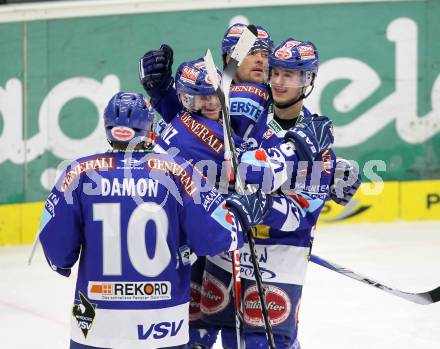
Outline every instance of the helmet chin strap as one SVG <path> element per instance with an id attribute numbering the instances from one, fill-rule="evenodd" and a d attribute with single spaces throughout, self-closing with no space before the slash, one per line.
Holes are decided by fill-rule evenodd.
<path id="1" fill-rule="evenodd" d="M 310 95 L 314 88 L 314 85 L 311 85 L 311 88 L 309 92 L 305 94 L 304 91 L 305 87 L 302 88 L 300 96 L 296 98 L 291 99 L 291 100 L 286 102 L 278 103 L 274 101 L 273 102 L 276 107 L 280 109 L 286 109 L 294 105 L 300 101 L 306 98 Z"/>

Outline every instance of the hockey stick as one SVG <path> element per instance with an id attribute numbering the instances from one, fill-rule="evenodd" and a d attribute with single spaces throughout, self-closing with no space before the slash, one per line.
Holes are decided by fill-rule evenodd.
<path id="1" fill-rule="evenodd" d="M 385 285 L 380 282 L 365 276 L 347 268 L 341 266 L 337 264 L 323 259 L 317 256 L 312 254 L 309 261 L 331 270 L 335 271 L 348 277 L 374 287 L 388 293 L 407 300 L 422 305 L 435 303 L 440 301 L 440 286 L 430 291 L 425 292 L 415 293 L 405 292 Z"/>
<path id="2" fill-rule="evenodd" d="M 257 31 L 255 27 L 251 25 L 243 32 L 237 45 L 223 74 L 222 83 L 221 88 L 217 77 L 217 72 L 210 50 L 208 50 L 204 58 L 209 77 L 214 86 L 221 103 L 222 107 L 225 150 L 225 160 L 230 161 L 236 184 L 236 188 L 238 192 L 244 193 L 244 183 L 241 179 L 238 169 L 238 162 L 233 139 L 229 111 L 229 89 L 237 68 L 248 52 L 251 48 L 256 39 Z M 260 270 L 255 251 L 255 245 L 251 231 L 246 231 L 247 236 L 250 249 L 252 262 L 254 267 L 256 283 L 259 295 L 268 343 L 271 349 L 275 347 L 272 329 L 267 308 Z M 233 267 L 234 289 L 234 297 L 236 309 L 237 343 L 240 343 L 239 326 L 239 318 L 237 313 L 241 311 L 241 287 L 236 287 L 240 281 L 239 276 L 240 269 L 239 260 L 239 251 L 233 251 L 232 255 Z M 247 45 L 240 46 L 240 40 Z"/>

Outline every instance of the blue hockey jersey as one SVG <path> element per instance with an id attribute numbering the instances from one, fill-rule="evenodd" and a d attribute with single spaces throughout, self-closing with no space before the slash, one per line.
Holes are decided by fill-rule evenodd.
<path id="1" fill-rule="evenodd" d="M 43 212 L 39 237 L 46 257 L 52 269 L 67 277 L 73 265 L 79 259 L 78 274 L 71 320 L 71 339 L 76 342 L 97 347 L 125 349 L 166 347 L 183 344 L 188 341 L 188 324 L 191 251 L 199 255 L 213 255 L 240 247 L 243 243 L 239 225 L 232 214 L 228 212 L 222 196 L 213 188 L 208 192 L 201 192 L 200 188 L 206 180 L 184 160 L 164 154 L 145 152 L 113 152 L 93 155 L 76 160 L 65 171 L 49 195 Z"/>

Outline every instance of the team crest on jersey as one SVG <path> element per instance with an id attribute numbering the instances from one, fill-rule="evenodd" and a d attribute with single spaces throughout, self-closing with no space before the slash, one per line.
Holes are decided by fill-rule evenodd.
<path id="1" fill-rule="evenodd" d="M 201 293 L 201 285 L 197 283 L 191 281 L 190 292 L 189 314 L 189 319 L 190 321 L 194 321 L 200 319 L 202 314 L 200 307 Z"/>
<path id="2" fill-rule="evenodd" d="M 284 322 L 289 316 L 291 309 L 291 302 L 287 293 L 282 289 L 272 285 L 266 285 L 266 298 L 267 308 L 272 325 L 278 325 Z M 261 305 L 256 285 L 253 285 L 246 289 L 244 296 L 244 318 L 245 322 L 253 326 L 264 326 L 264 322 L 261 309 Z"/>
<path id="3" fill-rule="evenodd" d="M 218 279 L 209 273 L 205 271 L 203 277 L 203 281 L 202 285 L 201 294 L 200 308 L 203 313 L 208 315 L 217 313 L 225 309 L 229 302 L 230 298 L 229 293 L 225 285 Z"/>
<path id="4" fill-rule="evenodd" d="M 187 66 L 185 66 L 182 71 L 180 78 L 182 80 L 189 83 L 194 84 L 196 83 L 199 73 L 200 72 L 191 67 Z"/>
<path id="5" fill-rule="evenodd" d="M 268 139 L 275 133 L 270 129 L 269 129 L 263 134 L 263 138 Z"/>
<path id="6" fill-rule="evenodd" d="M 72 310 L 72 314 L 76 321 L 79 328 L 83 334 L 85 339 L 86 338 L 93 324 L 96 315 L 95 311 L 96 305 L 93 304 L 78 290 L 79 300 L 75 300 L 75 302 L 79 302 L 74 304 Z"/>
<path id="7" fill-rule="evenodd" d="M 114 127 L 111 129 L 111 133 L 114 138 L 120 141 L 128 141 L 132 139 L 135 135 L 135 131 L 132 129 L 128 127 L 120 126 L 116 126 L 118 127 Z"/>
<path id="8" fill-rule="evenodd" d="M 301 45 L 303 46 L 298 46 L 298 51 L 302 60 L 314 59 L 316 58 L 315 54 L 315 50 L 313 46 L 311 45 Z"/>

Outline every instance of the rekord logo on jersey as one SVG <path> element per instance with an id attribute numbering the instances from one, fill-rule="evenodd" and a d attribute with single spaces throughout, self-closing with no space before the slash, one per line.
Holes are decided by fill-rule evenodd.
<path id="1" fill-rule="evenodd" d="M 203 276 L 203 280 L 202 284 L 200 306 L 201 311 L 205 314 L 214 314 L 219 312 L 226 308 L 229 302 L 230 298 L 228 290 L 224 283 L 219 280 L 209 273 L 205 271 Z"/>
<path id="2" fill-rule="evenodd" d="M 128 127 L 122 126 L 116 126 L 111 129 L 111 133 L 114 138 L 121 141 L 127 141 L 132 139 L 135 135 L 135 131 L 132 129 Z"/>
<path id="3" fill-rule="evenodd" d="M 193 68 L 188 66 L 184 66 L 184 67 L 181 74 L 180 79 L 186 82 L 193 84 L 195 84 L 197 80 L 199 73 L 200 72 Z"/>
<path id="4" fill-rule="evenodd" d="M 152 323 L 149 325 L 137 324 L 138 336 L 138 340 L 146 340 L 151 337 L 154 339 L 163 339 L 169 336 L 172 337 L 176 336 L 180 331 L 184 322 L 184 318 L 178 322 L 176 321 Z"/>
<path id="5" fill-rule="evenodd" d="M 89 281 L 88 286 L 88 294 L 89 298 L 94 300 L 117 301 L 152 301 L 167 300 L 171 299 L 171 283 L 167 281 L 141 282 L 101 282 Z"/>
<path id="6" fill-rule="evenodd" d="M 86 339 L 91 328 L 96 315 L 95 311 L 96 305 L 93 304 L 78 290 L 79 300 L 75 300 L 75 304 L 73 305 L 72 312 L 72 316 L 76 319 L 77 325 L 83 334 Z"/>
<path id="7" fill-rule="evenodd" d="M 272 285 L 265 285 L 266 295 L 266 303 L 269 315 L 272 325 L 278 325 L 284 322 L 289 316 L 291 309 L 291 302 L 287 293 L 282 289 Z M 244 296 L 244 319 L 246 323 L 255 326 L 264 326 L 264 322 L 261 309 L 261 304 L 256 285 L 253 285 L 246 289 Z"/>
<path id="8" fill-rule="evenodd" d="M 190 292 L 189 314 L 189 320 L 192 321 L 200 319 L 202 314 L 200 307 L 201 293 L 201 285 L 197 283 L 191 281 Z"/>

